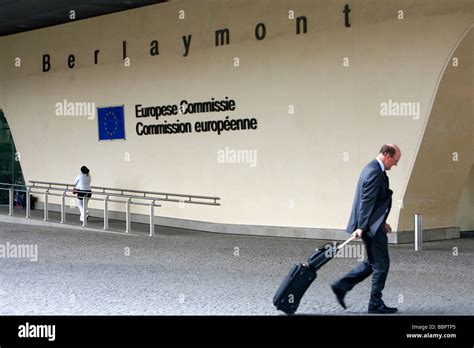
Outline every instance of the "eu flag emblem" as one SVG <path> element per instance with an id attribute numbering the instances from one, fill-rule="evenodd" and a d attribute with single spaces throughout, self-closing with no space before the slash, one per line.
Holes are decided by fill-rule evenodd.
<path id="1" fill-rule="evenodd" d="M 104 140 L 125 139 L 124 109 L 124 106 L 116 106 L 114 107 L 106 107 L 97 109 L 98 117 L 99 140 Z"/>

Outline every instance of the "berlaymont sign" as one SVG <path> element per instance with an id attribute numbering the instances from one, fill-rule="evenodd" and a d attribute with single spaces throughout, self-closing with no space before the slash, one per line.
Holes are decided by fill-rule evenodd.
<path id="1" fill-rule="evenodd" d="M 47 52 L 42 55 L 42 71 L 46 73 L 51 71 L 56 64 L 65 64 L 70 69 L 74 69 L 79 64 L 74 53 L 70 53 L 65 62 L 58 62 Z M 307 16 L 303 15 L 297 16 L 291 9 L 288 13 L 288 19 L 295 20 L 296 29 L 296 35 L 307 34 L 308 23 L 309 23 Z M 228 28 L 220 28 L 214 31 L 214 45 L 217 46 L 231 45 L 231 30 Z M 192 44 L 192 34 L 188 34 L 181 37 L 183 48 L 182 56 L 186 57 L 190 55 Z M 255 39 L 261 41 L 267 37 L 267 24 L 260 22 L 255 25 Z M 350 17 L 351 8 L 346 4 L 343 8 L 341 14 L 341 24 L 346 28 L 351 28 Z M 159 40 L 154 39 L 150 41 L 148 49 L 150 56 L 160 56 Z M 130 60 L 127 51 L 127 40 L 122 40 L 122 55 L 125 66 L 130 66 Z M 96 66 L 100 61 L 100 49 L 98 48 L 91 51 L 92 60 L 88 59 L 88 62 L 92 61 Z"/>

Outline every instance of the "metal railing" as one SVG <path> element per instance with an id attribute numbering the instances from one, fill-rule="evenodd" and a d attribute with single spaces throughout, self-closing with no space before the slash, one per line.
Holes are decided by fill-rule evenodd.
<path id="1" fill-rule="evenodd" d="M 110 195 L 120 192 L 120 196 L 124 196 L 136 198 L 148 198 L 156 200 L 172 202 L 197 204 L 212 205 L 220 205 L 217 201 L 221 199 L 217 197 L 194 195 L 189 195 L 172 193 L 168 193 L 148 191 L 143 191 L 128 189 L 122 189 L 102 187 L 95 186 L 91 186 L 92 192 L 94 194 L 104 194 L 106 193 Z M 28 181 L 32 184 L 31 187 L 42 188 L 67 190 L 71 189 L 75 186 L 71 184 L 38 181 Z"/>
<path id="2" fill-rule="evenodd" d="M 9 195 L 8 203 L 9 211 L 8 215 L 11 216 L 13 215 L 14 205 L 14 192 L 25 192 L 26 194 L 26 218 L 30 218 L 30 204 L 31 192 L 29 192 L 29 188 L 25 185 L 14 184 L 0 183 L 0 186 L 8 186 L 8 188 L 2 187 L 0 187 L 1 192 L 2 191 L 8 191 L 8 197 Z M 21 189 L 24 188 L 26 189 Z"/>
<path id="3" fill-rule="evenodd" d="M 149 206 L 150 211 L 149 214 L 150 236 L 155 235 L 155 207 L 162 207 L 157 201 L 220 206 L 219 197 L 191 195 L 124 189 L 111 188 L 92 186 L 91 189 L 93 196 L 103 196 L 103 198 L 87 197 L 83 197 L 84 211 L 85 216 L 86 214 L 89 200 L 103 201 L 103 230 L 109 230 L 109 202 L 125 204 L 125 234 L 131 231 L 131 205 Z M 59 196 L 61 209 L 60 219 L 60 223 L 66 223 L 66 208 L 65 201 L 66 197 L 75 198 L 77 196 L 72 194 L 74 185 L 68 184 L 39 181 L 30 181 L 31 185 L 21 185 L 5 183 L 0 183 L 0 190 L 9 191 L 9 215 L 13 215 L 14 199 L 14 192 L 25 192 L 26 210 L 25 216 L 28 220 L 31 216 L 30 206 L 31 204 L 31 195 L 36 194 L 43 195 L 44 213 L 43 221 L 49 221 L 49 196 Z M 84 217 L 82 226 L 87 227 L 87 217 Z"/>

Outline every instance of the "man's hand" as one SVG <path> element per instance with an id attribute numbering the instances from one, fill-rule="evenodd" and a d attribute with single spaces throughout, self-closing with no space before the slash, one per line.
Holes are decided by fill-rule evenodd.
<path id="1" fill-rule="evenodd" d="M 357 238 L 361 238 L 362 236 L 363 230 L 359 229 L 356 229 L 352 234 L 353 237 Z"/>
<path id="2" fill-rule="evenodd" d="M 386 233 L 391 233 L 392 231 L 392 229 L 390 225 L 386 223 L 385 222 L 385 227 Z"/>

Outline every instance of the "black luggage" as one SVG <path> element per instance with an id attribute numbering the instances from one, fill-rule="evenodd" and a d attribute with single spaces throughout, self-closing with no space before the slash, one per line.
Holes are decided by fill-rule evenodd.
<path id="1" fill-rule="evenodd" d="M 273 298 L 273 303 L 277 309 L 289 314 L 293 314 L 295 313 L 304 294 L 309 287 L 317 277 L 316 271 L 320 269 L 325 264 L 331 260 L 337 252 L 341 248 L 354 239 L 354 237 L 351 237 L 340 245 L 336 243 L 325 244 L 325 245 L 317 249 L 315 253 L 310 256 L 307 264 L 297 264 L 292 267 L 290 271 L 281 284 Z"/>

